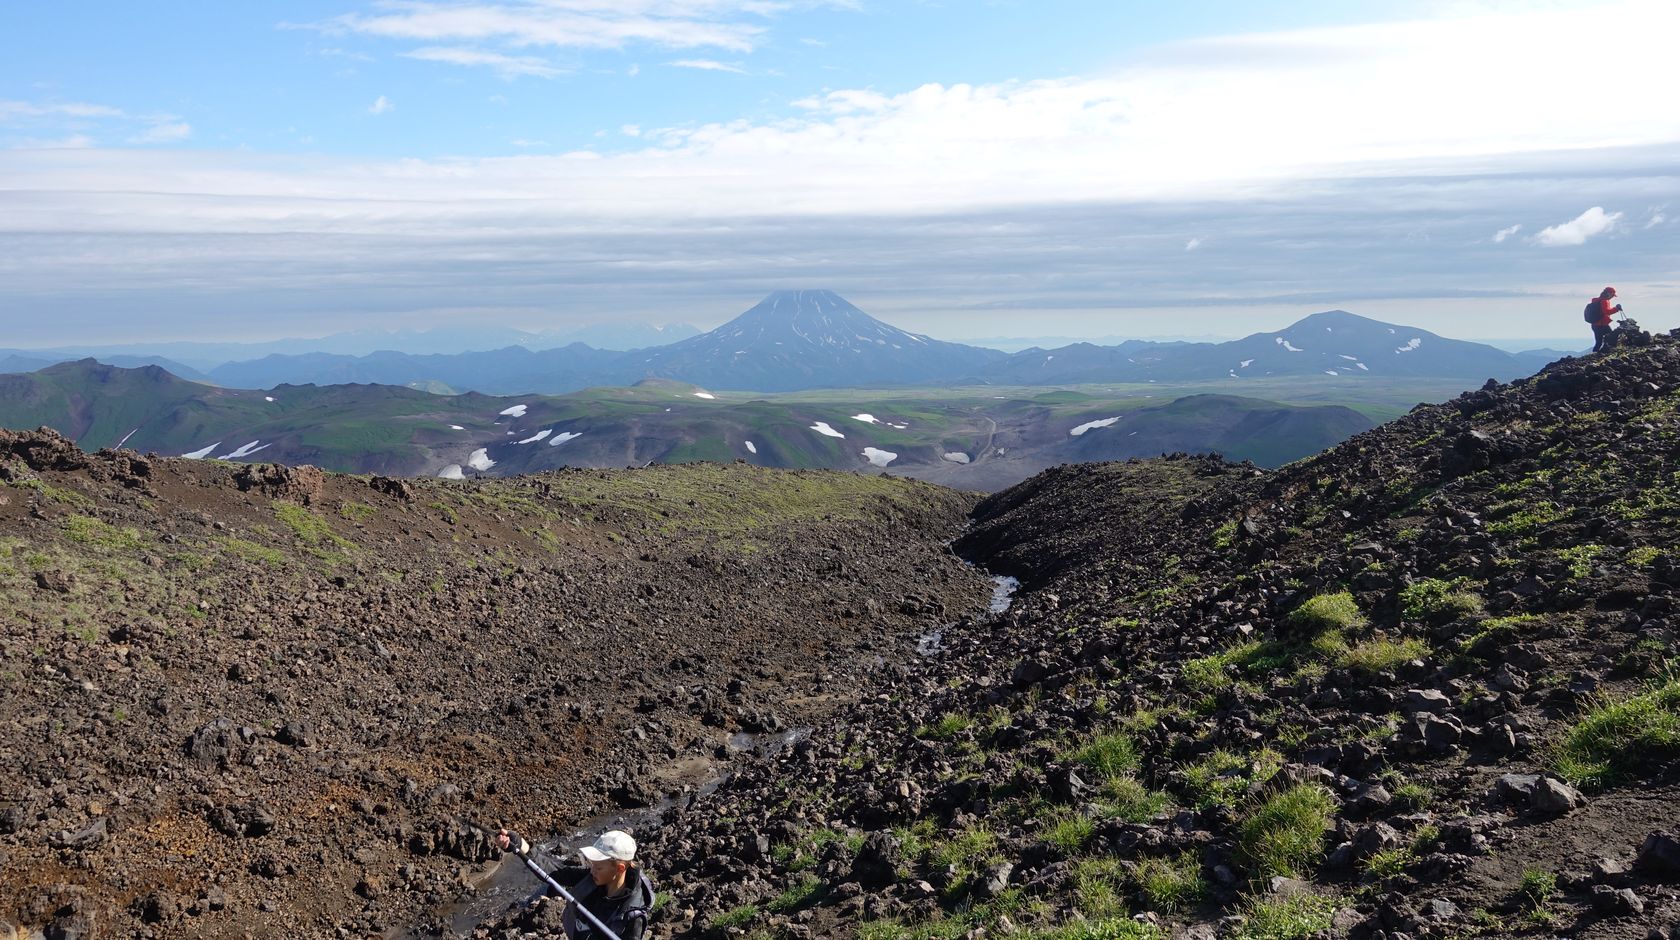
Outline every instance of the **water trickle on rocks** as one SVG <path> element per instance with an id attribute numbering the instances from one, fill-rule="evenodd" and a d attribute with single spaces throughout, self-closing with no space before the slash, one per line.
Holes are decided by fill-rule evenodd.
<path id="1" fill-rule="evenodd" d="M 1014 595 L 1020 586 L 1018 579 L 1010 576 L 993 576 L 994 587 L 988 606 L 988 612 L 994 616 L 1006 612 L 1013 602 Z M 942 648 L 945 625 L 919 637 L 916 646 L 917 654 L 924 657 L 931 656 Z"/>

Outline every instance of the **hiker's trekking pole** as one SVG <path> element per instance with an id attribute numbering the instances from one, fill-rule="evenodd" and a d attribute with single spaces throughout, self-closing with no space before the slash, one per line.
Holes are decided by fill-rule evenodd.
<path id="1" fill-rule="evenodd" d="M 606 940 L 620 940 L 616 933 L 606 926 L 595 914 L 579 903 L 575 897 L 546 873 L 542 869 L 530 856 L 527 852 L 520 849 L 529 847 L 521 841 L 521 846 L 510 847 L 510 850 L 520 857 L 530 871 L 534 873 L 564 900 L 570 904 Z"/>

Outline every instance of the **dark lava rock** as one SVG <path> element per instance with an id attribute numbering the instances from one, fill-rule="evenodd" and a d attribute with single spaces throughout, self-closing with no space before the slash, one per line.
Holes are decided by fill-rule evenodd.
<path id="1" fill-rule="evenodd" d="M 1635 916 L 1643 913 L 1645 909 L 1644 901 L 1633 891 L 1627 888 L 1616 889 L 1610 885 L 1594 885 L 1591 891 L 1593 907 L 1600 912 L 1613 916 Z"/>
<path id="2" fill-rule="evenodd" d="M 1666 832 L 1654 832 L 1649 834 L 1640 847 L 1635 865 L 1636 870 L 1650 877 L 1669 882 L 1680 882 L 1680 833 Z"/>
<path id="3" fill-rule="evenodd" d="M 898 840 L 890 831 L 876 831 L 867 835 L 852 865 L 851 871 L 852 879 L 866 887 L 880 888 L 893 883 L 898 879 L 897 871 L 904 862 L 903 852 Z"/>
<path id="4" fill-rule="evenodd" d="M 256 838 L 272 833 L 276 823 L 274 815 L 261 805 L 252 803 L 217 807 L 209 811 L 208 820 L 212 827 L 226 835 L 233 837 Z"/>

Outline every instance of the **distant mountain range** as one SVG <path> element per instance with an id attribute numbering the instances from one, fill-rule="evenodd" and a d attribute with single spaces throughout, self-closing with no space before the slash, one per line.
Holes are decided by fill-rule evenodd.
<path id="1" fill-rule="evenodd" d="M 493 395 L 556 394 L 599 386 L 626 386 L 649 377 L 685 381 L 715 389 L 772 392 L 819 388 L 949 385 L 1053 385 L 1230 380 L 1235 394 L 1245 380 L 1319 375 L 1344 378 L 1443 377 L 1474 385 L 1489 378 L 1507 380 L 1532 373 L 1555 357 L 1551 352 L 1510 353 L 1488 345 L 1444 338 L 1429 331 L 1376 321 L 1339 310 L 1314 314 L 1282 330 L 1219 343 L 1127 341 L 1110 347 L 1081 343 L 1050 349 L 1031 348 L 1014 354 L 912 334 L 875 319 L 831 291 L 780 291 L 719 328 L 674 343 L 627 351 L 601 349 L 580 342 L 540 351 L 521 345 L 477 352 L 420 354 L 391 351 L 352 355 L 316 351 L 225 363 L 201 375 L 160 360 L 128 360 L 125 365 L 153 362 L 181 375 L 233 388 L 266 388 L 278 385 L 370 383 L 442 392 L 476 391 Z M 19 372 L 40 358 L 22 350 L 12 359 Z"/>
<path id="2" fill-rule="evenodd" d="M 355 357 L 387 352 L 421 355 L 451 354 L 517 347 L 541 351 L 581 342 L 601 350 L 629 350 L 673 343 L 700 334 L 700 329 L 686 323 L 663 326 L 609 322 L 568 330 L 528 331 L 496 327 L 348 331 L 317 338 L 299 338 L 253 343 L 170 342 L 166 343 L 79 346 L 23 350 L 0 349 L 0 372 L 30 371 L 57 362 L 93 358 L 127 367 L 158 363 L 178 375 L 195 377 L 230 362 L 248 361 L 272 355 L 326 354 Z M 40 364 L 24 368 L 31 360 Z"/>
<path id="3" fill-rule="evenodd" d="M 743 460 L 763 466 L 892 472 L 974 489 L 1001 489 L 1058 463 L 1150 456 L 1166 451 L 1213 451 L 1271 466 L 1317 452 L 1376 423 L 1363 413 L 1341 406 L 1292 406 L 1238 396 L 1194 395 L 1171 401 L 1133 393 L 1104 396 L 1066 390 L 1014 397 L 929 390 L 879 394 L 837 391 L 824 400 L 811 394 L 771 399 L 711 391 L 686 383 L 651 378 L 629 388 L 588 390 L 561 396 L 440 395 L 384 385 L 281 386 L 265 391 L 225 389 L 178 379 L 156 365 L 127 370 L 86 360 L 0 377 L 0 426 L 23 429 L 50 425 L 89 450 L 117 446 L 170 456 L 315 465 L 341 471 L 454 477 L 515 474 L 569 466 L 604 467 L 703 460 Z"/>

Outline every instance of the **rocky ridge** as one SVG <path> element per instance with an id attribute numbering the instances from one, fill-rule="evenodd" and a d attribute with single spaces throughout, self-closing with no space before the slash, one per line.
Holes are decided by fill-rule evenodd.
<path id="1" fill-rule="evenodd" d="M 883 649 L 902 649 L 959 610 L 982 608 L 989 584 L 947 550 L 974 498 L 923 484 L 838 473 L 768 471 L 740 465 L 549 473 L 510 481 L 452 482 L 327 474 L 313 468 L 164 459 L 123 451 L 82 452 L 54 431 L 0 434 L 0 790 L 0 937 L 13 926 L 51 938 L 392 936 L 435 929 L 495 868 L 485 831 L 503 823 L 537 834 L 572 828 L 586 817 L 692 791 L 726 771 L 731 737 L 811 724 L 849 700 Z"/>
<path id="2" fill-rule="evenodd" d="M 1001 617 L 965 617 L 943 631 L 933 656 L 882 672 L 860 706 L 819 725 L 807 741 L 749 768 L 692 806 L 672 809 L 648 841 L 650 863 L 672 900 L 663 917 L 673 937 L 1303 937 L 1400 938 L 1500 936 L 1663 938 L 1680 931 L 1680 652 L 1676 531 L 1680 510 L 1680 342 L 1660 336 L 1633 350 L 1555 363 L 1536 376 L 1436 404 L 1274 473 L 1202 456 L 1056 469 L 981 503 L 959 552 L 1023 582 L 1023 594 Z M 546 936 L 539 914 L 486 929 L 491 937 Z"/>

